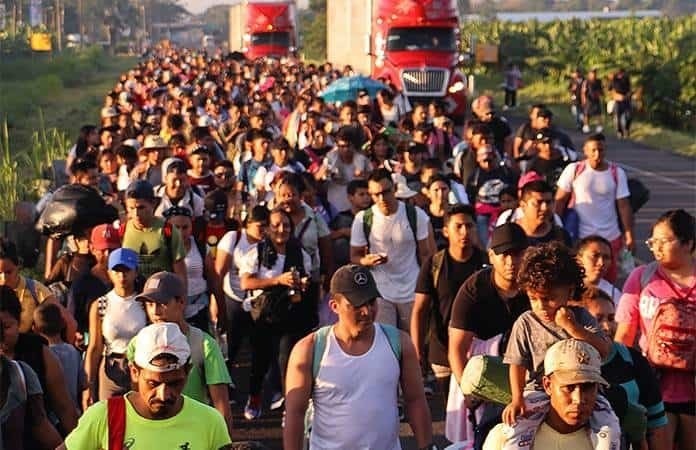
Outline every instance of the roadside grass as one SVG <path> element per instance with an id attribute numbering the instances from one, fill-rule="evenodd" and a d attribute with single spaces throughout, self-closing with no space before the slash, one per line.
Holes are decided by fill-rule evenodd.
<path id="1" fill-rule="evenodd" d="M 27 59 L 3 61 L 0 71 L 0 121 L 7 121 L 12 154 L 30 152 L 32 144 L 32 136 L 35 131 L 56 129 L 67 134 L 71 139 L 75 138 L 80 127 L 88 123 L 98 124 L 99 111 L 105 95 L 118 80 L 118 75 L 135 65 L 137 59 L 133 57 L 111 57 L 95 50 L 88 50 L 85 54 L 61 56 L 49 61 Z"/>
<path id="2" fill-rule="evenodd" d="M 119 75 L 136 64 L 137 57 L 110 57 L 99 50 L 91 49 L 83 53 L 62 55 L 50 60 L 43 58 L 27 58 L 2 61 L 0 65 L 0 220 L 13 220 L 15 206 L 18 201 L 36 200 L 51 181 L 43 181 L 51 167 L 53 160 L 65 158 L 71 145 L 75 142 L 80 127 L 85 124 L 99 124 L 99 114 L 104 97 L 117 81 Z"/>
<path id="3" fill-rule="evenodd" d="M 535 103 L 545 103 L 554 112 L 554 121 L 561 126 L 572 130 L 576 125 L 570 111 L 567 92 L 564 85 L 543 80 L 533 80 L 518 91 L 518 108 L 513 112 L 509 111 L 505 114 L 513 114 L 526 117 L 527 107 Z M 631 140 L 645 144 L 656 149 L 670 151 L 687 156 L 696 157 L 696 134 L 674 130 L 647 122 L 639 118 L 633 121 L 631 129 Z M 485 94 L 493 95 L 496 105 L 503 105 L 504 95 L 501 87 L 502 79 L 502 74 L 476 74 L 476 90 L 478 95 Z M 613 120 L 605 114 L 603 118 L 603 125 L 606 133 L 613 129 Z"/>

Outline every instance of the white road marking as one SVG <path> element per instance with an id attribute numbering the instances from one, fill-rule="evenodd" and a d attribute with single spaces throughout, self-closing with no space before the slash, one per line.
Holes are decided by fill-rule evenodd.
<path id="1" fill-rule="evenodd" d="M 680 181 L 668 178 L 664 176 L 653 172 L 640 169 L 623 163 L 619 163 L 619 165 L 629 170 L 637 173 L 641 175 L 660 180 L 660 181 L 684 188 L 696 191 L 696 185 L 684 183 Z"/>

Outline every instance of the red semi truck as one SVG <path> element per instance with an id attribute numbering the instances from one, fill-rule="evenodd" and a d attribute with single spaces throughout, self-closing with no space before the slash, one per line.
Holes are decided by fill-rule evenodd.
<path id="1" fill-rule="evenodd" d="M 230 51 L 241 51 L 250 59 L 255 59 L 263 57 L 285 57 L 295 54 L 297 45 L 296 9 L 294 1 L 274 0 L 245 0 L 231 6 L 229 12 L 229 45 Z"/>
<path id="2" fill-rule="evenodd" d="M 328 0 L 327 5 L 327 59 L 336 65 L 351 65 L 355 71 L 370 75 L 374 78 L 387 77 L 412 101 L 428 101 L 439 98 L 444 99 L 449 113 L 456 119 L 462 120 L 467 108 L 467 78 L 458 68 L 460 60 L 460 35 L 459 18 L 456 0 Z"/>

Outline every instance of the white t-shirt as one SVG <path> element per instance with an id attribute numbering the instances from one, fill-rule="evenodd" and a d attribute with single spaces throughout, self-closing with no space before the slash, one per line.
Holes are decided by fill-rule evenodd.
<path id="1" fill-rule="evenodd" d="M 300 239 L 303 249 L 307 251 L 311 259 L 311 274 L 314 281 L 319 281 L 320 273 L 320 268 L 319 239 L 330 235 L 330 229 L 322 217 L 321 217 L 309 206 L 302 201 L 302 207 L 305 213 L 305 217 L 294 227 L 294 234 L 296 238 Z"/>
<path id="2" fill-rule="evenodd" d="M 225 234 L 218 243 L 217 250 L 221 250 L 230 255 L 231 260 L 228 272 L 223 276 L 223 292 L 232 299 L 241 302 L 245 296 L 245 292 L 241 289 L 239 275 L 239 262 L 244 255 L 255 245 L 249 242 L 246 232 L 242 231 L 230 231 Z M 237 238 L 238 233 L 242 233 L 238 243 Z"/>
<path id="3" fill-rule="evenodd" d="M 585 167 L 577 177 L 575 175 L 577 163 L 570 163 L 563 171 L 557 183 L 558 187 L 564 191 L 573 193 L 575 200 L 574 208 L 579 218 L 579 237 L 583 238 L 590 235 L 598 235 L 610 241 L 614 240 L 621 236 L 621 232 L 619 228 L 619 219 L 615 210 L 616 200 L 626 198 L 630 196 L 625 172 L 620 167 L 616 168 L 618 186 L 614 179 L 610 167 L 603 171 L 594 170 L 589 164 L 585 163 Z"/>
<path id="4" fill-rule="evenodd" d="M 419 271 L 417 256 L 417 244 L 413 239 L 413 234 L 407 217 L 405 203 L 399 202 L 397 212 L 389 216 L 384 216 L 376 205 L 372 205 L 373 221 L 369 238 L 369 253 L 380 253 L 388 255 L 388 262 L 371 268 L 379 291 L 385 299 L 395 303 L 407 303 L 413 301 L 414 294 Z M 368 246 L 368 242 L 364 235 L 363 221 L 364 211 L 357 213 L 352 225 L 350 247 L 363 247 Z M 417 240 L 421 241 L 427 239 L 429 232 L 429 219 L 426 213 L 416 206 L 417 217 L 416 230 Z"/>
<path id="5" fill-rule="evenodd" d="M 207 291 L 207 283 L 204 277 L 204 262 L 194 238 L 190 235 L 190 248 L 185 257 L 184 261 L 187 271 L 187 294 L 189 297 L 199 295 Z"/>
<path id="6" fill-rule="evenodd" d="M 240 278 L 244 275 L 254 275 L 258 278 L 265 279 L 276 277 L 284 272 L 285 254 L 278 254 L 274 266 L 269 268 L 262 264 L 259 264 L 258 257 L 258 245 L 254 244 L 247 253 L 240 258 L 238 265 Z M 311 257 L 302 249 L 304 272 L 310 274 L 311 264 Z M 254 296 L 261 294 L 263 290 L 255 290 L 253 293 Z"/>
<path id="7" fill-rule="evenodd" d="M 347 186 L 349 182 L 357 178 L 355 172 L 360 172 L 364 177 L 370 170 L 370 160 L 361 153 L 354 152 L 353 160 L 349 165 L 340 159 L 337 148 L 328 152 L 323 162 L 324 166 L 329 168 L 329 179 L 327 187 L 327 198 L 331 205 L 338 211 L 348 210 L 351 206 L 347 196 Z"/>
<path id="8" fill-rule="evenodd" d="M 136 294 L 126 298 L 121 297 L 112 290 L 105 295 L 106 299 L 106 306 L 102 320 L 102 325 L 101 329 L 103 338 L 106 348 L 106 354 L 115 353 L 125 353 L 130 340 L 143 328 L 147 325 L 147 318 L 145 310 L 142 303 L 135 300 Z"/>
<path id="9" fill-rule="evenodd" d="M 187 190 L 184 195 L 176 204 L 166 195 L 164 186 L 162 186 L 156 190 L 156 195 L 161 195 L 159 204 L 154 213 L 155 216 L 162 217 L 164 212 L 171 207 L 176 205 L 177 206 L 186 207 L 192 210 L 193 217 L 201 217 L 204 213 L 204 200 L 190 189 Z"/>
<path id="10" fill-rule="evenodd" d="M 496 222 L 496 227 L 500 226 L 508 222 L 515 222 L 523 217 L 523 212 L 520 206 L 514 210 L 510 209 L 503 211 L 499 216 Z M 558 215 L 554 213 L 553 216 L 555 224 L 563 229 L 563 224 L 562 219 Z M 512 218 L 509 217 L 512 215 Z"/>

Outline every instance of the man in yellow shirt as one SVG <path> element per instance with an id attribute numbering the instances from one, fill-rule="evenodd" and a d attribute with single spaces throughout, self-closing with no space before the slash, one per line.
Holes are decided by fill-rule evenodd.
<path id="1" fill-rule="evenodd" d="M 65 308 L 57 302 L 56 298 L 46 286 L 32 279 L 20 275 L 20 263 L 16 245 L 11 241 L 4 239 L 0 239 L 0 286 L 7 286 L 13 289 L 19 298 L 22 309 L 20 318 L 19 331 L 25 333 L 30 332 L 33 324 L 33 312 L 40 304 L 46 301 L 58 304 L 66 324 L 66 336 L 69 342 L 73 341 L 77 325 L 75 320 Z"/>
<path id="2" fill-rule="evenodd" d="M 122 447 L 130 450 L 173 449 L 219 450 L 229 448 L 231 441 L 224 419 L 215 409 L 191 399 L 182 394 L 190 368 L 190 348 L 186 338 L 175 323 L 158 323 L 144 328 L 137 334 L 133 361 L 130 365 L 131 378 L 138 391 L 128 392 L 125 396 L 98 402 L 87 409 L 76 428 L 66 438 L 61 450 L 105 450 L 112 447 L 109 442 L 123 442 Z"/>
<path id="3" fill-rule="evenodd" d="M 605 438 L 602 431 L 598 432 L 591 430 L 590 419 L 596 404 L 600 384 L 608 385 L 601 375 L 601 358 L 596 349 L 586 342 L 574 339 L 566 339 L 558 342 L 550 347 L 545 355 L 543 385 L 545 391 L 551 398 L 542 423 L 537 429 L 524 434 L 526 442 L 524 446 L 532 450 L 592 450 L 594 440 L 600 448 Z M 483 446 L 483 450 L 502 450 L 511 431 L 505 424 L 498 424 L 491 430 Z M 534 416 L 540 412 L 533 409 L 528 414 Z"/>

